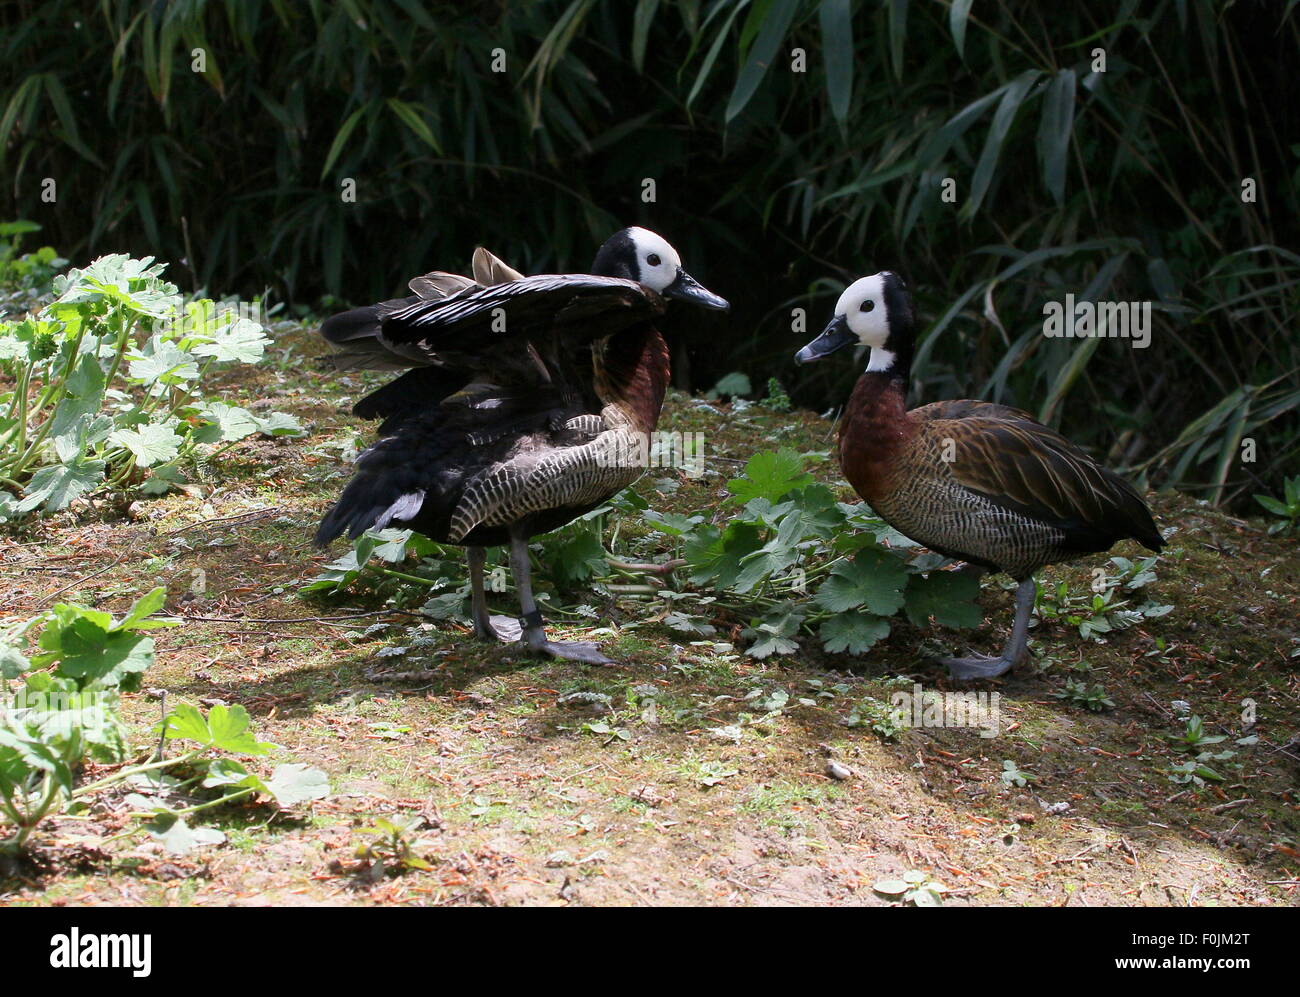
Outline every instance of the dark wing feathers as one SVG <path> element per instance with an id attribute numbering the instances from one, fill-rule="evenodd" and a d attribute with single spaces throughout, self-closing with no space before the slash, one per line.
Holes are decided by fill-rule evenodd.
<path id="1" fill-rule="evenodd" d="M 350 536 L 394 522 L 409 523 L 431 536 L 445 536 L 457 503 L 472 477 L 510 457 L 517 448 L 544 442 L 547 447 L 578 445 L 587 421 L 600 419 L 585 410 L 575 387 L 575 370 L 591 362 L 589 344 L 660 313 L 664 300 L 634 281 L 581 275 L 521 276 L 483 249 L 474 255 L 475 284 L 461 284 L 469 279 L 434 271 L 410 283 L 417 296 L 389 301 L 336 315 L 321 325 L 322 336 L 340 352 L 340 366 L 407 370 L 403 375 L 358 401 L 353 410 L 358 416 L 382 419 L 381 438 L 359 457 L 352 480 L 322 522 L 315 539 L 323 544 L 344 533 Z M 504 329 L 493 321 L 503 316 Z"/>
<path id="2" fill-rule="evenodd" d="M 947 403 L 955 417 L 931 420 L 926 431 L 951 439 L 956 449 L 950 468 L 959 483 L 1009 509 L 1054 524 L 1066 532 L 1068 542 L 1082 549 L 1105 548 L 1119 538 L 1132 537 L 1155 552 L 1165 545 L 1142 497 L 1122 478 L 1098 464 L 1067 439 L 1018 410 L 981 403 Z M 961 405 L 971 405 L 980 414 L 961 416 Z M 978 411 L 982 405 L 999 411 Z"/>
<path id="3" fill-rule="evenodd" d="M 388 414 L 385 434 L 357 458 L 352 479 L 320 525 L 315 540 L 322 545 L 345 533 L 353 539 L 369 528 L 382 528 L 394 521 L 409 522 L 418 518 L 428 536 L 442 535 L 468 480 L 484 469 L 507 457 L 517 440 L 535 433 L 563 433 L 565 423 L 575 415 L 553 385 L 515 391 L 484 384 L 469 385 L 439 404 L 426 404 L 403 414 Z"/>
<path id="4" fill-rule="evenodd" d="M 636 310 L 641 318 L 658 308 L 659 297 L 632 280 L 582 275 L 536 275 L 487 287 L 473 288 L 440 300 L 418 300 L 387 315 L 383 323 L 383 337 L 397 343 L 420 341 L 435 352 L 439 343 L 463 350 L 462 333 L 484 327 L 491 329 L 493 343 L 506 337 L 531 336 L 550 331 L 553 326 L 566 323 L 564 308 L 579 300 L 590 306 L 581 310 L 581 317 L 624 309 Z M 504 329 L 499 333 L 491 327 L 498 314 L 504 318 Z M 604 336 L 608 329 L 602 328 L 595 332 Z"/>
<path id="5" fill-rule="evenodd" d="M 439 403 L 463 389 L 469 379 L 466 374 L 434 367 L 418 367 L 410 370 L 362 398 L 353 407 L 352 412 L 361 418 L 384 420 L 379 429 L 380 434 L 389 432 L 396 424 L 413 415 Z"/>
<path id="6" fill-rule="evenodd" d="M 391 315 L 425 299 L 417 295 L 411 297 L 386 301 L 349 310 L 326 319 L 321 326 L 320 333 L 336 351 L 331 359 L 338 369 L 404 370 L 430 363 L 423 351 L 387 341 L 383 334 L 384 324 Z"/>
<path id="7" fill-rule="evenodd" d="M 607 336 L 661 311 L 664 303 L 658 295 L 632 280 L 582 275 L 546 275 L 505 280 L 512 271 L 493 257 L 481 261 L 476 255 L 475 263 L 486 278 L 506 281 L 489 287 L 473 283 L 454 293 L 438 296 L 466 278 L 435 272 L 412 282 L 417 295 L 350 310 L 325 320 L 320 333 L 336 349 L 335 365 L 343 369 L 400 370 L 430 365 L 472 370 L 501 363 L 507 341 L 544 338 L 555 332 L 579 344 L 597 336 Z"/>
<path id="8" fill-rule="evenodd" d="M 1009 421 L 1021 421 L 1039 425 L 1028 412 L 996 403 L 966 399 L 955 399 L 938 401 L 913 409 L 908 415 L 914 420 L 961 419 L 976 417 Z"/>

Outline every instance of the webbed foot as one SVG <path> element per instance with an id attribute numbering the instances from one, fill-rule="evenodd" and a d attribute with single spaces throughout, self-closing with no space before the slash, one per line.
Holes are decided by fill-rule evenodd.
<path id="1" fill-rule="evenodd" d="M 1014 662 L 1004 656 L 991 656 L 975 653 L 965 657 L 946 657 L 938 660 L 948 667 L 952 678 L 966 680 L 990 678 L 1002 675 L 1013 667 Z"/>
<path id="2" fill-rule="evenodd" d="M 476 619 L 474 625 L 474 632 L 479 639 L 491 642 L 513 643 L 520 640 L 522 628 L 518 620 L 504 615 L 492 615 L 484 619 Z"/>
<path id="3" fill-rule="evenodd" d="M 565 642 L 548 640 L 543 629 L 539 627 L 523 630 L 523 643 L 534 653 L 560 659 L 574 660 L 589 664 L 606 665 L 616 663 L 601 653 L 598 643 L 590 642 Z"/>

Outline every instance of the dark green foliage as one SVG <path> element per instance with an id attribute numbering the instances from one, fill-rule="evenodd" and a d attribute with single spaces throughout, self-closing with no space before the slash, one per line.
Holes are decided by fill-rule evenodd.
<path id="1" fill-rule="evenodd" d="M 559 0 L 518 4 L 185 0 L 164 4 L 19 0 L 0 11 L 1 217 L 30 218 L 74 262 L 111 250 L 189 261 L 185 283 L 253 294 L 269 284 L 300 303 L 328 294 L 359 302 L 395 292 L 415 272 L 461 266 L 479 241 L 526 271 L 581 269 L 611 228 L 642 221 L 669 236 L 702 280 L 737 302 L 734 319 L 694 352 L 692 378 L 702 386 L 737 368 L 787 384 L 796 403 L 824 408 L 846 396 L 851 364 L 825 364 L 795 379 L 790 308 L 806 308 L 809 329 L 825 319 L 843 280 L 889 266 L 903 272 L 916 292 L 924 329 L 916 370 L 925 397 L 980 396 L 1029 408 L 1112 462 L 1224 501 L 1279 488 L 1300 444 L 1300 338 L 1293 333 L 1300 257 L 1279 247 L 1297 246 L 1296 5 L 1256 0 L 1114 0 L 1047 7 L 1022 0 L 866 0 Z M 1136 351 L 1124 340 L 1044 338 L 1042 304 L 1065 297 L 1154 302 L 1152 346 Z M 1256 462 L 1237 460 L 1244 439 L 1258 444 Z M 40 200 L 45 177 L 59 184 L 55 203 Z M 656 181 L 656 203 L 642 202 L 643 179 Z M 339 197 L 346 178 L 356 180 L 355 204 Z M 955 202 L 942 200 L 944 178 L 955 180 Z M 1105 49 L 1105 73 L 1093 71 L 1094 49 Z M 206 53 L 206 72 L 193 72 L 196 48 Z M 1256 200 L 1242 201 L 1244 180 L 1254 181 Z M 493 72 L 494 49 L 505 55 L 505 73 Z M 790 71 L 801 48 L 806 72 Z"/>

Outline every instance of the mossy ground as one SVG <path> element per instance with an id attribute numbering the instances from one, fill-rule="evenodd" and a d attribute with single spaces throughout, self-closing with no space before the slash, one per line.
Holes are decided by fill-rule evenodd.
<path id="1" fill-rule="evenodd" d="M 293 817 L 256 804 L 213 814 L 229 841 L 192 858 L 171 859 L 137 835 L 106 840 L 134 826 L 110 797 L 82 817 L 53 819 L 38 832 L 31 861 L 8 868 L 0 899 L 9 904 L 886 904 L 872 883 L 920 869 L 949 886 L 952 905 L 1294 905 L 1300 878 L 1299 560 L 1295 542 L 1175 495 L 1153 499 L 1161 525 L 1176 527 L 1151 593 L 1175 610 L 1097 643 L 1054 621 L 1031 631 L 1037 663 L 982 689 L 1001 694 L 1002 734 L 987 739 L 971 728 L 904 729 L 890 739 L 843 722 L 856 704 L 917 682 L 954 689 L 921 646 L 995 650 L 1006 636 L 1012 599 L 995 581 L 984 583 L 985 625 L 965 633 L 898 623 L 864 660 L 810 652 L 761 662 L 687 641 L 635 600 L 600 606 L 600 639 L 616 668 L 532 659 L 475 643 L 458 624 L 426 624 L 418 663 L 376 655 L 420 620 L 367 598 L 306 602 L 295 591 L 329 559 L 308 543 L 316 519 L 346 479 L 341 454 L 366 429 L 344 413 L 364 380 L 321 374 L 308 332 L 286 328 L 257 380 L 223 385 L 228 400 L 246 405 L 267 397 L 311 428 L 302 440 L 248 442 L 233 450 L 200 488 L 121 510 L 108 505 L 31 522 L 0 541 L 3 613 L 23 618 L 61 599 L 117 610 L 159 583 L 185 626 L 159 633 L 159 664 L 124 708 L 143 745 L 159 713 L 158 700 L 243 703 L 280 760 L 306 761 L 329 772 L 335 794 Z M 707 432 L 710 473 L 657 492 L 653 473 L 636 486 L 659 511 L 718 508 L 717 489 L 757 449 L 786 444 L 806 453 L 832 450 L 830 424 L 810 414 L 700 407 L 674 395 L 663 427 Z M 1183 730 L 1172 702 L 1187 701 L 1236 756 L 1217 764 L 1225 781 L 1202 786 L 1171 783 L 1167 769 L 1184 758 L 1167 739 Z M 431 870 L 388 875 L 354 857 L 363 829 L 381 817 L 420 820 L 411 837 Z M 1083 662 L 1116 705 L 1096 714 L 1054 697 Z M 781 714 L 760 723 L 750 692 L 791 694 Z M 1085 591 L 1092 561 L 1047 571 Z M 608 695 L 608 708 L 562 704 L 573 690 Z M 644 530 L 625 520 L 618 543 L 644 548 Z M 1005 761 L 1034 777 L 1023 788 L 1002 781 Z M 815 473 L 853 498 L 829 459 Z M 842 782 L 826 774 L 829 757 L 851 770 Z M 385 677 L 395 668 L 426 673 L 414 682 Z M 561 638 L 589 635 L 558 623 Z"/>

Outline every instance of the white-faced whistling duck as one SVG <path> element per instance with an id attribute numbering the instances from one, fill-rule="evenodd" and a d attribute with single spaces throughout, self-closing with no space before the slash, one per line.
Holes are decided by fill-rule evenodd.
<path id="1" fill-rule="evenodd" d="M 340 366 L 410 370 L 354 405 L 356 415 L 382 420 L 379 439 L 359 456 L 351 480 L 316 532 L 317 543 L 390 526 L 410 528 L 440 543 L 466 546 L 470 569 L 474 630 L 482 640 L 521 640 L 536 653 L 595 663 L 609 662 L 594 644 L 549 642 L 531 588 L 528 539 L 560 527 L 600 505 L 642 475 L 644 468 L 610 456 L 636 454 L 657 424 L 670 374 L 668 347 L 655 326 L 671 298 L 708 309 L 726 310 L 729 303 L 701 286 L 682 269 L 678 253 L 660 236 L 639 227 L 617 232 L 600 247 L 590 274 L 521 276 L 484 251 L 476 254 L 474 279 L 436 272 L 411 282 L 415 296 L 355 309 L 327 319 L 320 332 L 340 354 Z M 483 582 L 485 547 L 508 544 L 520 609 L 519 621 L 488 614 Z"/>
<path id="2" fill-rule="evenodd" d="M 970 400 L 939 401 L 908 411 L 905 402 L 914 343 L 913 310 L 905 284 L 895 273 L 883 272 L 857 280 L 844 291 L 824 332 L 796 354 L 796 362 L 807 363 L 851 344 L 870 347 L 870 359 L 847 404 L 839 437 L 841 466 L 848 481 L 881 518 L 903 534 L 934 551 L 992 571 L 1004 572 L 1019 582 L 1012 634 L 1001 655 L 943 659 L 954 677 L 965 679 L 999 676 L 1018 663 L 1025 655 L 1028 623 L 1036 592 L 1033 574 L 1043 566 L 1102 551 L 1128 537 L 1157 553 L 1165 544 L 1142 497 L 1131 485 L 1023 411 L 996 404 Z"/>

